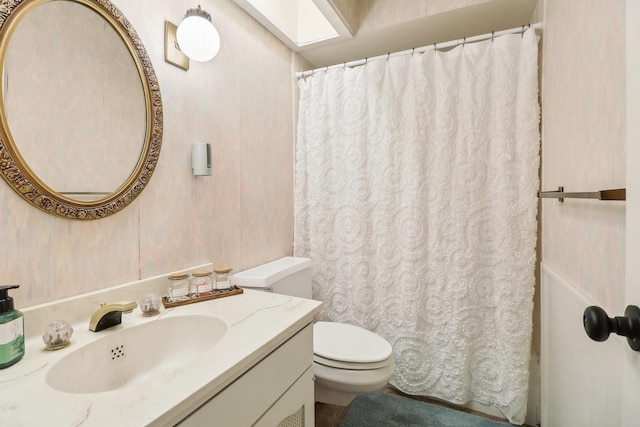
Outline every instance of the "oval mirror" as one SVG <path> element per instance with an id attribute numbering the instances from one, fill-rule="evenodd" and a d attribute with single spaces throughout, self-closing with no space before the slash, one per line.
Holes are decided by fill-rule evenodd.
<path id="1" fill-rule="evenodd" d="M 119 10 L 107 0 L 11 0 L 0 6 L 0 16 L 8 13 L 4 21 L 0 20 L 0 62 L 2 66 L 2 90 L 0 102 L 0 172 L 5 180 L 19 195 L 38 208 L 55 215 L 76 219 L 97 219 L 116 213 L 134 200 L 148 183 L 158 160 L 162 137 L 162 104 L 157 80 L 146 51 L 135 31 Z"/>

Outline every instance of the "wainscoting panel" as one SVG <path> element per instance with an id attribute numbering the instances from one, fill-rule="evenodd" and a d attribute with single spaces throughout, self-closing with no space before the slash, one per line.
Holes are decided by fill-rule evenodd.
<path id="1" fill-rule="evenodd" d="M 542 331 L 541 367 L 542 371 L 542 427 L 588 427 L 621 426 L 622 375 L 621 370 L 626 352 L 631 351 L 628 347 L 625 338 L 613 335 L 606 342 L 596 342 L 589 339 L 584 330 L 582 320 L 584 309 L 589 306 L 598 304 L 543 263 L 541 267 Z M 611 317 L 623 313 L 611 313 L 609 308 L 603 307 Z"/>

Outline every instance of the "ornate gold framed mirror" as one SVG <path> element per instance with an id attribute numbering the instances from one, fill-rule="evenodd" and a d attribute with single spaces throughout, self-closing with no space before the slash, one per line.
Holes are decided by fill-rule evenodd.
<path id="1" fill-rule="evenodd" d="M 125 16 L 108 0 L 10 0 L 0 3 L 0 64 L 2 68 L 2 90 L 0 98 L 0 175 L 24 199 L 39 209 L 60 217 L 84 220 L 97 219 L 112 215 L 130 204 L 144 190 L 157 166 L 162 141 L 163 115 L 159 85 L 149 57 L 139 37 Z"/>

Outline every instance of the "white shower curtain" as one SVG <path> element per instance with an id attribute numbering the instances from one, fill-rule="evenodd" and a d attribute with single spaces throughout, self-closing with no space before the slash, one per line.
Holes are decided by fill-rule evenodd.
<path id="1" fill-rule="evenodd" d="M 301 79 L 296 155 L 294 254 L 313 258 L 313 297 L 325 302 L 322 318 L 360 325 L 385 337 L 393 345 L 397 366 L 391 383 L 405 393 L 434 396 L 458 404 L 474 401 L 499 408 L 512 423 L 523 424 L 526 409 L 533 305 L 539 151 L 539 119 L 537 61 L 537 36 L 532 29 L 524 33 L 457 47 L 449 52 L 430 51 L 375 61 L 355 68 L 335 68 Z"/>

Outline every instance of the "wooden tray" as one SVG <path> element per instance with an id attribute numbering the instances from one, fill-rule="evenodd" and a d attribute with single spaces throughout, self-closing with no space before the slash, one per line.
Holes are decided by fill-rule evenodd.
<path id="1" fill-rule="evenodd" d="M 191 304 L 199 302 L 222 298 L 230 296 L 242 294 L 244 289 L 236 287 L 235 285 L 229 289 L 225 291 L 221 290 L 215 290 L 213 294 L 200 297 L 193 298 L 188 300 L 171 302 L 166 295 L 162 297 L 162 301 L 165 308 L 169 308 Z"/>

